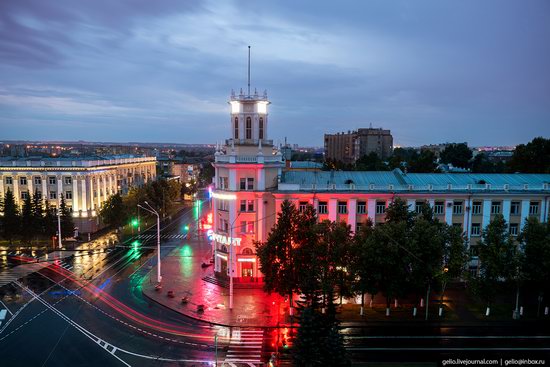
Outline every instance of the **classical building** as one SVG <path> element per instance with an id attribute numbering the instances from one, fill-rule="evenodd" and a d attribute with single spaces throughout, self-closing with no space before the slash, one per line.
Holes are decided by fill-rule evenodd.
<path id="1" fill-rule="evenodd" d="M 386 208 L 397 196 L 407 201 L 411 210 L 419 210 L 422 203 L 427 203 L 432 207 L 437 218 L 449 224 L 461 227 L 469 241 L 472 255 L 475 261 L 475 247 L 483 230 L 495 215 L 502 214 L 509 224 L 509 231 L 512 236 L 518 236 L 527 218 L 533 216 L 547 222 L 550 203 L 550 174 L 424 174 L 404 173 L 398 169 L 388 172 L 287 170 L 281 154 L 268 139 L 268 100 L 266 95 L 241 95 L 231 95 L 230 137 L 223 146 L 219 146 L 215 155 L 215 187 L 213 191 L 214 232 L 213 237 L 213 250 L 217 275 L 228 276 L 228 262 L 232 259 L 233 274 L 237 281 L 261 281 L 262 276 L 254 248 L 254 241 L 265 241 L 284 200 L 292 200 L 300 211 L 310 204 L 316 209 L 320 220 L 344 221 L 355 231 L 369 219 L 376 225 L 384 221 Z"/>
<path id="2" fill-rule="evenodd" d="M 380 128 L 361 128 L 355 131 L 351 131 L 334 134 L 325 134 L 324 139 L 325 159 L 340 161 L 346 163 L 353 163 L 360 158 L 373 152 L 377 154 L 380 158 L 385 159 L 389 157 L 392 153 L 393 147 L 393 138 L 390 131 Z"/>
<path id="3" fill-rule="evenodd" d="M 62 193 L 73 214 L 75 224 L 81 232 L 92 232 L 98 229 L 97 211 L 109 196 L 117 192 L 124 194 L 133 186 L 138 186 L 155 179 L 156 175 L 156 159 L 151 157 L 112 156 L 111 157 L 75 158 L 31 158 L 17 159 L 6 157 L 0 159 L 0 197 L 4 197 L 5 193 L 8 189 L 12 191 L 17 202 L 21 205 L 23 200 L 29 195 L 36 193 L 49 202 L 52 208 L 58 207 Z"/>

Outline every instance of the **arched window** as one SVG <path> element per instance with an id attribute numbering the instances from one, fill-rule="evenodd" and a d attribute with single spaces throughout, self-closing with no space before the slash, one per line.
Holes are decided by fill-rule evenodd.
<path id="1" fill-rule="evenodd" d="M 239 137 L 239 122 L 238 117 L 235 117 L 234 122 L 234 139 L 238 139 Z"/>
<path id="2" fill-rule="evenodd" d="M 259 120 L 259 139 L 264 139 L 264 122 L 263 117 L 260 117 Z"/>
<path id="3" fill-rule="evenodd" d="M 246 120 L 246 128 L 245 132 L 246 134 L 245 139 L 252 139 L 252 124 L 251 117 L 247 117 Z"/>
<path id="4" fill-rule="evenodd" d="M 220 250 L 225 253 L 229 252 L 228 251 L 226 246 L 224 245 L 222 245 Z"/>
<path id="5" fill-rule="evenodd" d="M 253 255 L 253 253 L 252 249 L 248 248 L 244 248 L 242 251 L 242 254 L 245 255 Z"/>

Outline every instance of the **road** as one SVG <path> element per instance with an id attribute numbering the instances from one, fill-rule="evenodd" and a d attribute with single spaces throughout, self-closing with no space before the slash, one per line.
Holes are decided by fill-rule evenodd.
<path id="1" fill-rule="evenodd" d="M 219 327 L 214 327 L 186 318 L 144 298 L 140 289 L 141 282 L 150 280 L 146 275 L 156 261 L 155 250 L 146 247 L 156 243 L 155 239 L 135 245 L 133 240 L 128 242 L 129 246 L 108 251 L 82 251 L 71 258 L 56 262 L 40 271 L 2 288 L 5 306 L 11 314 L 0 327 L 0 365 L 5 366 L 121 366 L 208 365 L 214 361 L 214 334 L 223 334 Z M 164 226 L 161 256 L 165 256 L 175 246 L 181 244 L 181 229 L 186 224 L 193 228 L 196 214 L 190 209 L 170 225 Z M 224 358 L 224 339 L 220 337 L 219 360 Z"/>

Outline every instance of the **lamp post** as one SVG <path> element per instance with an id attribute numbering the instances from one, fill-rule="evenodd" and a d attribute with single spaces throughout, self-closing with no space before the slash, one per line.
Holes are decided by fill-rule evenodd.
<path id="1" fill-rule="evenodd" d="M 57 212 L 58 226 L 58 248 L 61 249 L 62 249 L 61 230 L 61 207 L 59 207 Z"/>
<path id="2" fill-rule="evenodd" d="M 157 260 L 158 264 L 157 269 L 157 281 L 160 285 L 161 281 L 162 283 L 161 268 L 160 243 L 160 217 L 158 212 L 150 206 L 150 205 L 147 201 L 143 201 L 149 208 L 144 207 L 139 204 L 137 205 L 138 207 L 147 211 L 157 216 Z"/>
<path id="3" fill-rule="evenodd" d="M 229 242 L 230 250 L 229 255 L 230 263 L 229 261 L 230 283 L 230 288 L 229 292 L 230 294 L 229 305 L 229 309 L 232 310 L 233 308 L 233 270 L 234 272 L 233 265 L 234 252 L 233 247 L 233 237 L 234 225 L 239 216 L 240 216 L 241 212 L 239 212 L 233 221 L 230 228 L 230 235 Z"/>

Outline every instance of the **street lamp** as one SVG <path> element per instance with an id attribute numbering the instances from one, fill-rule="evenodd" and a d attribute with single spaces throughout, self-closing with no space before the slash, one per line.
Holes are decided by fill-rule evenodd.
<path id="1" fill-rule="evenodd" d="M 61 209 L 60 205 L 57 212 L 58 226 L 58 248 L 61 249 L 62 249 L 61 231 Z"/>
<path id="2" fill-rule="evenodd" d="M 147 211 L 157 216 L 157 260 L 158 264 L 157 269 L 157 280 L 158 284 L 160 284 L 162 280 L 161 271 L 161 266 L 160 245 L 160 217 L 158 212 L 150 206 L 150 204 L 146 201 L 143 202 L 148 206 L 148 208 L 144 207 L 139 204 L 137 205 L 138 207 Z"/>

